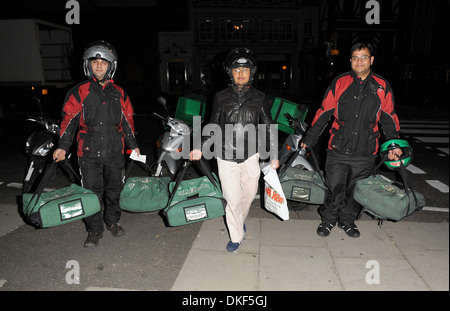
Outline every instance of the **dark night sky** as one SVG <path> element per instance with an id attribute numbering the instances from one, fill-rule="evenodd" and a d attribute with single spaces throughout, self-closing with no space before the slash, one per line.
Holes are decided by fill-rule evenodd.
<path id="1" fill-rule="evenodd" d="M 72 30 L 74 49 L 74 61 L 79 62 L 80 66 L 76 72 L 76 79 L 83 79 L 81 64 L 82 53 L 86 45 L 90 42 L 100 39 L 106 40 L 115 46 L 119 54 L 119 68 L 116 76 L 120 79 L 120 66 L 129 62 L 134 63 L 138 61 L 147 65 L 157 60 L 157 31 L 179 31 L 187 30 L 188 25 L 187 8 L 187 1 L 174 1 L 168 0 L 164 1 L 132 0 L 125 1 L 103 0 L 78 0 L 80 7 L 80 24 L 69 25 Z M 65 8 L 66 0 L 32 0 L 18 1 L 2 0 L 0 7 L 0 18 L 35 18 L 66 26 L 66 14 L 71 10 Z"/>
<path id="2" fill-rule="evenodd" d="M 150 92 L 158 92 L 159 88 L 158 74 L 159 66 L 159 57 L 157 45 L 157 32 L 162 31 L 181 31 L 188 30 L 188 1 L 158 0 L 78 0 L 81 9 L 79 25 L 71 25 L 74 47 L 73 62 L 75 77 L 75 81 L 81 81 L 84 77 L 81 64 L 82 54 L 85 45 L 94 40 L 101 39 L 108 41 L 115 46 L 119 54 L 119 64 L 115 80 L 131 93 L 134 92 L 138 96 Z M 65 21 L 66 14 L 70 10 L 65 8 L 67 0 L 0 0 L 0 18 L 36 18 L 63 25 L 67 25 Z M 435 39 L 431 55 L 416 57 L 415 62 L 427 62 L 448 68 L 449 61 L 448 54 L 448 33 L 441 39 Z M 412 29 L 408 15 L 413 13 L 406 12 L 401 20 L 403 29 Z M 135 80 L 129 78 L 129 73 L 132 68 L 145 68 L 136 75 Z M 433 32 L 442 36 L 442 27 L 437 27 Z M 403 52 L 399 57 L 403 60 L 411 56 Z M 440 23 L 448 24 L 448 20 L 443 22 L 441 17 Z M 407 7 L 409 2 L 401 0 Z M 125 66 L 128 72 L 125 79 Z M 396 72 L 392 71 L 392 75 L 398 75 Z M 434 0 L 447 2 L 450 0 Z M 388 79 L 393 78 L 387 74 Z M 444 6 L 448 9 L 449 5 Z"/>

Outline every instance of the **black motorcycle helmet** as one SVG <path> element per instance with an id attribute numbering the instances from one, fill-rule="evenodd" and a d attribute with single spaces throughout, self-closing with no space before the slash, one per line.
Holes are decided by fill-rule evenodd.
<path id="1" fill-rule="evenodd" d="M 232 69 L 239 67 L 246 67 L 250 68 L 250 75 L 249 86 L 252 82 L 257 69 L 257 62 L 253 52 L 246 48 L 236 48 L 230 52 L 227 56 L 225 60 L 225 70 L 229 76 L 231 84 L 234 84 L 234 79 L 232 73 Z"/>
<path id="2" fill-rule="evenodd" d="M 98 40 L 91 43 L 87 46 L 84 52 L 83 57 L 83 67 L 85 76 L 89 78 L 93 78 L 93 73 L 90 64 L 90 60 L 99 58 L 109 62 L 108 70 L 106 72 L 104 80 L 112 79 L 114 75 L 117 68 L 118 57 L 117 53 L 115 49 L 112 45 L 107 42 L 102 40 Z"/>

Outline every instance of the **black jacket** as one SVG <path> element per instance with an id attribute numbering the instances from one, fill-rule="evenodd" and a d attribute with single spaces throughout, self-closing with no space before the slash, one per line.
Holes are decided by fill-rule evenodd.
<path id="1" fill-rule="evenodd" d="M 395 112 L 393 95 L 390 85 L 384 78 L 371 72 L 363 82 L 354 72 L 350 71 L 335 78 L 326 92 L 321 106 L 318 110 L 303 141 L 309 147 L 314 147 L 320 135 L 332 116 L 334 116 L 334 121 L 331 128 L 328 146 L 328 151 L 354 156 L 377 155 L 380 136 L 378 122 L 382 125 L 386 140 L 398 138 L 400 129 L 398 117 Z"/>
<path id="2" fill-rule="evenodd" d="M 229 86 L 229 87 L 215 94 L 210 120 L 208 125 L 214 127 L 219 128 L 222 134 L 219 138 L 215 132 L 211 133 L 214 139 L 214 146 L 221 144 L 221 150 L 215 150 L 216 156 L 222 159 L 234 161 L 239 163 L 244 161 L 259 151 L 261 159 L 268 158 L 277 159 L 278 157 L 276 132 L 271 136 L 270 125 L 274 123 L 271 117 L 267 98 L 265 94 L 250 86 L 240 90 L 235 86 Z M 230 128 L 233 132 L 232 139 L 226 139 L 230 137 Z M 264 134 L 257 129 L 264 129 Z M 240 136 L 243 140 L 236 141 Z M 246 125 L 252 126 L 245 128 Z M 256 131 L 252 132 L 253 127 Z M 210 139 L 205 141 L 213 141 Z"/>
<path id="3" fill-rule="evenodd" d="M 111 80 L 106 83 L 103 87 L 94 79 L 90 79 L 76 86 L 70 90 L 66 96 L 65 103 L 63 109 L 63 117 L 58 147 L 67 151 L 69 150 L 75 133 L 79 129 L 77 140 L 78 144 L 77 156 L 99 157 L 119 155 L 124 153 L 125 142 L 131 150 L 138 147 L 134 134 L 134 130 L 133 109 L 130 100 L 125 91 Z"/>

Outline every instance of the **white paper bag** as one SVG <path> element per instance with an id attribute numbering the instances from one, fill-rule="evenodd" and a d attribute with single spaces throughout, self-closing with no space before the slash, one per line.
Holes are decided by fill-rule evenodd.
<path id="1" fill-rule="evenodd" d="M 272 169 L 270 164 L 262 168 L 262 172 L 264 173 L 265 187 L 265 208 L 269 211 L 277 215 L 283 220 L 289 220 L 289 211 L 287 205 L 287 201 L 281 186 L 276 170 Z"/>

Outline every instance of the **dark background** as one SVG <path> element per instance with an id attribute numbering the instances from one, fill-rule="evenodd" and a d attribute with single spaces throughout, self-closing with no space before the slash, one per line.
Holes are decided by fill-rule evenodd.
<path id="1" fill-rule="evenodd" d="M 72 31 L 74 49 L 73 54 L 73 75 L 75 84 L 85 79 L 82 69 L 82 54 L 85 46 L 92 41 L 102 38 L 115 46 L 119 54 L 119 64 L 114 80 L 128 92 L 136 109 L 152 105 L 161 93 L 159 81 L 159 56 L 157 34 L 162 31 L 189 31 L 188 1 L 156 0 L 132 0 L 128 1 L 80 0 L 80 24 L 67 25 L 65 19 L 67 12 L 65 0 L 1 0 L 0 5 L 0 19 L 27 18 L 35 18 L 70 27 Z M 448 118 L 450 80 L 449 25 L 448 21 L 450 4 L 450 0 L 427 0 L 424 7 L 433 6 L 432 23 L 412 33 L 413 22 L 417 22 L 417 9 L 414 5 L 415 1 L 400 0 L 395 51 L 389 44 L 379 43 L 373 70 L 389 80 L 394 91 L 399 114 L 414 116 L 418 115 L 436 118 Z M 317 80 L 325 75 L 328 79 L 320 79 L 312 92 L 304 95 L 317 108 L 330 81 L 336 75 L 349 70 L 348 53 L 350 46 L 337 46 L 341 53 L 333 58 L 333 67 L 323 65 L 324 53 L 323 45 L 327 35 L 323 35 L 320 40 L 317 50 Z M 420 46 L 420 40 L 417 36 L 421 34 L 429 33 L 423 40 L 431 40 L 431 50 L 425 54 L 410 48 L 411 36 L 415 36 L 415 45 Z M 66 89 L 54 94 L 51 102 L 56 107 L 61 107 Z M 387 24 L 383 20 L 386 8 L 392 1 L 381 1 L 381 26 Z M 349 23 L 354 27 L 356 22 L 349 17 Z M 8 111 L 9 107 L 3 100 L 4 110 Z M 314 1 L 301 1 L 307 4 L 318 3 Z M 336 0 L 329 0 L 330 5 L 335 4 Z M 366 35 L 370 42 L 370 32 Z M 329 27 L 333 30 L 333 22 Z M 226 77 L 221 72 L 220 77 Z M 226 85 L 226 81 L 219 85 Z M 235 1 L 238 6 L 240 1 Z M 364 38 L 364 33 L 359 36 Z M 6 49 L 7 45 L 0 48 Z"/>

